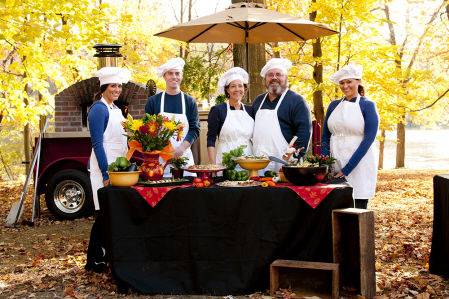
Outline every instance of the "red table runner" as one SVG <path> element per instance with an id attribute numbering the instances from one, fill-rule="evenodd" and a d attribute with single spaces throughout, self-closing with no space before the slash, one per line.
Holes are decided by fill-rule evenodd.
<path id="1" fill-rule="evenodd" d="M 187 184 L 185 185 L 172 186 L 160 187 L 154 187 L 136 186 L 132 186 L 132 188 L 136 190 L 147 202 L 150 206 L 154 208 L 170 190 L 177 188 L 181 188 L 190 187 L 191 185 L 192 184 Z"/>
<path id="2" fill-rule="evenodd" d="M 326 197 L 331 191 L 338 187 L 340 187 L 343 185 L 328 184 L 324 184 L 318 183 L 314 185 L 310 186 L 297 186 L 290 183 L 280 183 L 275 186 L 280 187 L 287 187 L 293 191 L 310 206 L 315 209 Z"/>
<path id="3" fill-rule="evenodd" d="M 329 184 L 331 185 L 318 183 L 318 184 L 311 186 L 297 186 L 290 183 L 280 183 L 275 186 L 278 187 L 283 187 L 291 189 L 293 191 L 310 206 L 315 209 L 326 197 L 333 189 L 344 185 Z M 186 184 L 184 185 L 174 186 L 158 187 L 136 186 L 132 186 L 148 203 L 151 207 L 155 207 L 170 190 L 177 188 L 183 188 L 193 186 L 190 184 Z"/>

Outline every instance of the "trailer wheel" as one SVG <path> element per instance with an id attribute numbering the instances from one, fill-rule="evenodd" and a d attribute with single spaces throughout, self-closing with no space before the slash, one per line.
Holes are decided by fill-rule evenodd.
<path id="1" fill-rule="evenodd" d="M 93 201 L 90 180 L 88 174 L 78 170 L 68 169 L 56 173 L 48 182 L 45 195 L 46 205 L 52 214 L 61 219 L 73 219 L 92 214 L 93 210 Z"/>

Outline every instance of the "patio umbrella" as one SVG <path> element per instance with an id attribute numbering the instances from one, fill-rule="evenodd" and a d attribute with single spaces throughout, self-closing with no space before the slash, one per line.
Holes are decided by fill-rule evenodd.
<path id="1" fill-rule="evenodd" d="M 229 8 L 214 14 L 206 16 L 184 23 L 179 24 L 161 32 L 154 34 L 157 36 L 170 38 L 191 43 L 238 43 L 246 45 L 246 56 L 248 64 L 248 43 L 282 42 L 283 41 L 303 41 L 329 35 L 339 33 L 322 24 L 297 18 L 297 17 L 267 9 L 262 4 L 241 2 L 243 3 L 232 4 Z"/>

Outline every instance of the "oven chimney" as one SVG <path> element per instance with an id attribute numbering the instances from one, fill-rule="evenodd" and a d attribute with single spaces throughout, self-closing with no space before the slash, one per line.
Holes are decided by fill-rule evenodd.
<path id="1" fill-rule="evenodd" d="M 117 44 L 97 44 L 92 48 L 95 48 L 97 52 L 94 56 L 94 57 L 98 57 L 98 69 L 109 66 L 114 67 L 118 66 L 118 58 L 122 56 L 119 49 L 120 49 L 121 45 Z"/>

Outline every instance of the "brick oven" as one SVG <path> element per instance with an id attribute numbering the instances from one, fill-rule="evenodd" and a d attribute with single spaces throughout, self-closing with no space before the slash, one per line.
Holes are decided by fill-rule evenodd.
<path id="1" fill-rule="evenodd" d="M 94 96 L 99 90 L 100 86 L 98 77 L 93 77 L 73 84 L 55 96 L 55 132 L 80 132 L 87 131 L 87 114 L 88 108 L 92 105 Z M 123 85 L 123 90 L 121 96 L 115 103 L 124 110 L 126 106 L 133 117 L 138 118 L 143 116 L 146 102 L 149 95 L 155 94 L 156 90 L 154 81 L 150 80 L 146 87 L 133 82 L 129 82 Z M 118 61 L 122 56 L 119 51 L 121 45 L 107 44 L 98 44 L 94 46 L 97 52 L 94 56 L 98 58 L 99 63 L 98 68 L 106 66 L 118 66 Z"/>

